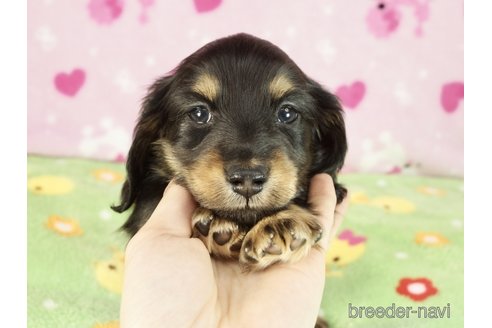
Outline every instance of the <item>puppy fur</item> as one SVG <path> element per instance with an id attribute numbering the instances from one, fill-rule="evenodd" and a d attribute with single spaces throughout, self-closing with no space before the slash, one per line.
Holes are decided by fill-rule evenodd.
<path id="1" fill-rule="evenodd" d="M 131 235 L 135 234 L 147 220 L 157 205 L 169 181 L 173 178 L 191 192 L 199 204 L 193 218 L 194 236 L 202 239 L 212 255 L 227 259 L 238 259 L 250 270 L 263 269 L 275 263 L 295 261 L 303 257 L 321 236 L 322 231 L 307 201 L 307 192 L 310 179 L 315 173 L 327 172 L 334 180 L 344 161 L 347 145 L 342 109 L 337 98 L 304 74 L 282 50 L 269 42 L 246 34 L 238 34 L 211 42 L 188 57 L 170 74 L 159 79 L 151 86 L 143 103 L 126 164 L 127 178 L 121 191 L 121 204 L 112 208 L 120 213 L 133 206 L 133 211 L 123 227 Z M 250 180 L 242 193 L 236 191 L 244 187 L 237 179 L 237 172 L 248 175 Z M 340 184 L 334 183 L 339 203 L 347 192 Z"/>

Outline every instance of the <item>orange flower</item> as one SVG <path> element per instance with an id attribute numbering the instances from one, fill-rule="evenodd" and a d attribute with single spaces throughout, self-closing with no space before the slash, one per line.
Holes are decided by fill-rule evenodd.
<path id="1" fill-rule="evenodd" d="M 449 243 L 448 239 L 441 235 L 442 234 L 431 232 L 420 232 L 416 234 L 415 240 L 417 244 L 434 247 L 443 245 Z"/>
<path id="2" fill-rule="evenodd" d="M 61 235 L 66 236 L 75 236 L 82 235 L 83 232 L 79 224 L 76 220 L 63 218 L 57 215 L 52 215 L 47 219 L 46 226 L 50 229 Z"/>
<path id="3" fill-rule="evenodd" d="M 95 170 L 92 172 L 93 174 L 98 180 L 113 183 L 117 183 L 123 181 L 124 176 L 121 173 L 107 169 L 102 168 L 104 169 L 99 169 Z"/>

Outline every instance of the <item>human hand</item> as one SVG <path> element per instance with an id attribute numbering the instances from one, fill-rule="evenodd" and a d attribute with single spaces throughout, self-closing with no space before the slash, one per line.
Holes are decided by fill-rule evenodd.
<path id="1" fill-rule="evenodd" d="M 319 249 L 313 247 L 309 254 L 299 262 L 291 264 L 276 264 L 264 271 L 244 273 L 237 262 L 225 262 L 212 258 L 200 239 L 191 238 L 191 216 L 197 205 L 192 196 L 186 189 L 172 182 L 168 186 L 161 201 L 148 221 L 130 241 L 126 249 L 125 274 L 120 316 L 120 327 L 270 327 L 314 327 L 322 297 L 325 279 L 325 251 L 341 223 L 348 203 L 347 198 L 336 207 L 336 196 L 331 177 L 326 174 L 319 174 L 312 178 L 309 194 L 309 202 L 317 213 L 325 232 L 319 243 Z"/>

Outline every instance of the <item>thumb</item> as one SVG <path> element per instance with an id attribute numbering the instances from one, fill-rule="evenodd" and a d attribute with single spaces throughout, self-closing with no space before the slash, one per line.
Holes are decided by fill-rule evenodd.
<path id="1" fill-rule="evenodd" d="M 193 197 L 189 191 L 172 180 L 167 187 L 162 198 L 147 222 L 141 229 L 140 231 L 153 231 L 154 233 L 178 236 L 179 237 L 191 237 L 191 220 L 193 212 L 197 205 Z"/>

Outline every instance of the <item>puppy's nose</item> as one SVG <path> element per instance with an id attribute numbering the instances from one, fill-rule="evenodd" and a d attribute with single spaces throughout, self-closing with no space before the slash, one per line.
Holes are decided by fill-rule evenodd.
<path id="1" fill-rule="evenodd" d="M 232 172 L 228 177 L 228 181 L 231 183 L 233 191 L 247 198 L 248 198 L 260 192 L 263 188 L 263 186 L 267 179 L 266 175 L 265 170 L 260 167 L 256 168 L 248 169 L 239 169 Z"/>

